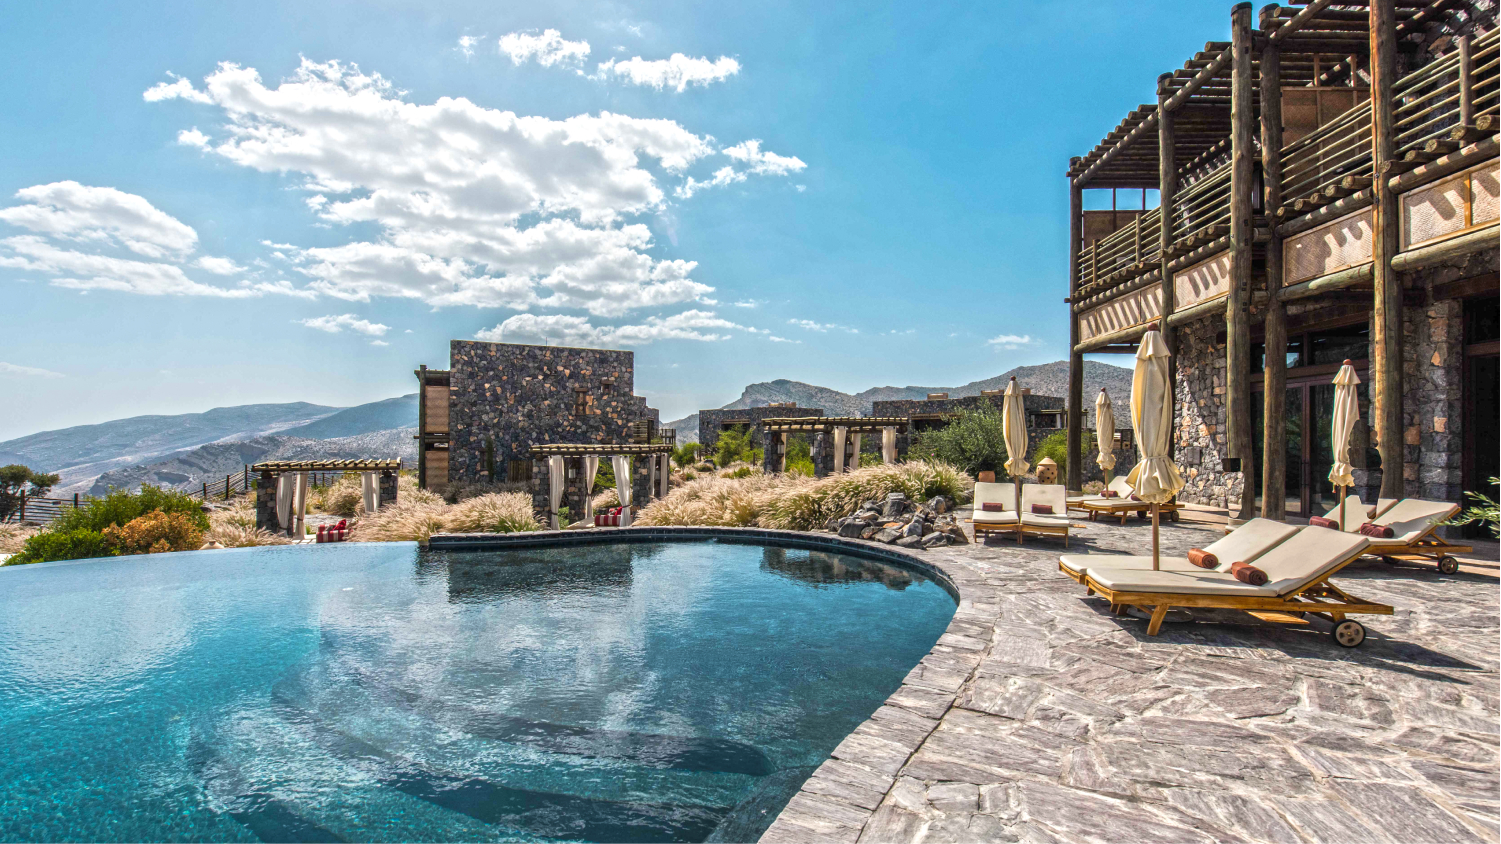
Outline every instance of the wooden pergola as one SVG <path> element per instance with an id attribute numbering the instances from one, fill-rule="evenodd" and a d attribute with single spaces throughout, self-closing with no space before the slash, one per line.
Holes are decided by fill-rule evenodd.
<path id="1" fill-rule="evenodd" d="M 338 460 L 267 461 L 250 465 L 249 470 L 257 474 L 256 493 L 256 527 L 276 532 L 285 532 L 300 539 L 304 532 L 308 486 L 312 476 L 322 474 L 358 473 L 362 475 L 362 491 L 366 512 L 374 513 L 383 505 L 396 503 L 397 497 L 397 474 L 402 467 L 401 461 L 393 459 L 346 459 Z"/>
<path id="2" fill-rule="evenodd" d="M 638 443 L 608 443 L 606 444 L 544 444 L 532 446 L 531 451 L 534 458 L 543 458 L 551 456 L 598 456 L 664 454 L 670 454 L 674 448 L 669 444 L 663 443 L 642 444 Z"/>
<path id="3" fill-rule="evenodd" d="M 588 467 L 588 458 L 647 457 L 647 470 L 645 476 L 646 501 L 667 496 L 670 490 L 670 455 L 674 449 L 670 443 L 550 443 L 533 445 L 530 451 L 533 461 L 532 477 L 534 502 L 539 509 L 545 511 L 554 528 L 558 527 L 559 504 L 566 501 L 580 504 L 579 511 L 588 514 L 590 509 L 592 475 Z M 627 478 L 631 475 L 628 463 L 623 465 Z M 627 512 L 621 525 L 628 525 L 630 516 Z M 632 478 L 625 488 L 629 491 L 636 480 Z M 571 468 L 566 468 L 565 463 L 570 460 L 576 461 Z M 617 469 L 617 482 L 621 477 Z M 646 503 L 630 501 L 634 504 Z"/>
<path id="4" fill-rule="evenodd" d="M 1157 78 L 1156 103 L 1138 105 L 1086 155 L 1070 159 L 1070 369 L 1067 450 L 1078 454 L 1083 426 L 1083 354 L 1132 351 L 1150 322 L 1171 326 L 1222 313 L 1226 324 L 1226 471 L 1252 471 L 1250 309 L 1252 295 L 1265 304 L 1265 454 L 1281 453 L 1288 300 L 1340 290 L 1373 304 L 1371 392 L 1383 466 L 1402 467 L 1402 292 L 1391 261 L 1400 249 L 1393 178 L 1454 153 L 1497 129 L 1494 115 L 1476 113 L 1476 66 L 1468 36 L 1459 39 L 1458 49 L 1398 81 L 1397 54 L 1418 48 L 1410 39 L 1454 9 L 1449 0 L 1295 0 L 1293 7 L 1266 6 L 1255 23 L 1250 2 L 1232 8 L 1230 42 L 1209 42 L 1180 68 Z M 1366 206 L 1374 209 L 1372 264 L 1308 283 L 1284 286 L 1283 240 Z M 1159 208 L 1137 212 L 1134 221 L 1084 247 L 1082 193 L 1086 189 L 1158 189 Z M 1322 92 L 1348 92 L 1349 104 L 1305 135 L 1284 143 L 1282 110 L 1285 91 L 1306 88 L 1320 110 Z M 1283 462 L 1267 459 L 1262 478 L 1265 513 L 1282 512 Z M 1440 66 L 1457 78 L 1453 94 L 1423 94 L 1426 74 Z M 1399 496 L 1402 471 L 1383 472 L 1382 496 Z M 1069 460 L 1067 486 L 1080 487 L 1079 462 Z M 1254 497 L 1246 494 L 1236 518 L 1250 518 Z M 1400 111 L 1394 107 L 1393 84 L 1407 98 Z M 1194 272 L 1214 283 L 1198 285 Z"/>
<path id="5" fill-rule="evenodd" d="M 760 421 L 768 436 L 768 446 L 764 459 L 764 469 L 769 473 L 786 472 L 787 439 L 790 433 L 803 432 L 815 434 L 812 453 L 816 476 L 820 477 L 858 467 L 861 436 L 866 433 L 881 432 L 883 439 L 883 458 L 887 463 L 895 460 L 895 434 L 907 432 L 910 421 L 907 417 L 774 417 Z M 826 442 L 829 434 L 833 434 L 833 442 Z"/>
<path id="6" fill-rule="evenodd" d="M 269 461 L 250 465 L 250 471 L 278 473 L 293 472 L 324 473 L 360 471 L 398 471 L 403 467 L 400 460 L 351 459 L 345 460 L 275 461 Z"/>

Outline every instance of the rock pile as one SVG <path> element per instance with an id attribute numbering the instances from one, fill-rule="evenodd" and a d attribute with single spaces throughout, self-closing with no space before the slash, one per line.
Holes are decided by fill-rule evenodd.
<path id="1" fill-rule="evenodd" d="M 907 548 L 930 548 L 950 545 L 967 544 L 969 540 L 953 514 L 954 502 L 945 496 L 936 496 L 925 502 L 913 502 L 899 491 L 888 495 L 884 502 L 873 500 L 864 502 L 854 515 L 831 518 L 824 528 L 843 537 L 872 540 Z"/>

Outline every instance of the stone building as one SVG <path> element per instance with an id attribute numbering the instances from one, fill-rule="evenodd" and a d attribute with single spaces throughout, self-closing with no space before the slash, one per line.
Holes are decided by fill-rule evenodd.
<path id="1" fill-rule="evenodd" d="M 585 444 L 625 443 L 653 438 L 660 414 L 633 392 L 633 352 L 454 340 L 450 346 L 449 370 L 419 369 L 419 482 L 425 489 L 442 490 L 450 484 L 481 482 L 526 482 L 532 478 L 533 446 L 558 443 Z"/>
<path id="2" fill-rule="evenodd" d="M 946 393 L 932 394 L 925 400 L 886 400 L 873 402 L 872 415 L 878 417 L 900 417 L 909 420 L 908 431 L 897 436 L 898 455 L 905 457 L 910 449 L 914 435 L 944 427 L 960 412 L 992 407 L 998 415 L 1002 410 L 1003 399 L 1001 390 L 985 390 L 981 395 L 951 398 Z M 1034 395 L 1028 389 L 1022 389 L 1023 402 L 1027 412 L 1029 433 L 1029 453 L 1046 437 L 1065 427 L 1065 399 L 1057 397 Z"/>
<path id="3" fill-rule="evenodd" d="M 1498 56 L 1495 0 L 1437 0 L 1428 4 L 1376 0 L 1359 6 L 1264 7 L 1256 20 L 1248 2 L 1231 9 L 1231 41 L 1208 44 L 1181 69 L 1159 77 L 1155 104 L 1136 108 L 1088 154 L 1071 160 L 1070 404 L 1081 407 L 1083 355 L 1132 352 L 1149 323 L 1163 323 L 1176 370 L 1175 455 L 1187 479 L 1186 501 L 1229 506 L 1233 517 L 1323 514 L 1337 496 L 1329 484 L 1332 377 L 1345 359 L 1359 374 L 1362 417 L 1350 454 L 1362 498 L 1411 496 L 1459 502 L 1465 490 L 1483 490 L 1498 471 L 1498 208 Z M 1112 216 L 1113 232 L 1084 204 L 1148 189 L 1158 190 L 1158 206 Z M 1070 413 L 1071 437 L 1083 432 L 1084 419 Z"/>
<path id="4" fill-rule="evenodd" d="M 721 432 L 732 429 L 751 429 L 754 447 L 766 450 L 768 440 L 760 421 L 768 418 L 811 417 L 822 417 L 825 411 L 815 408 L 798 408 L 794 402 L 782 403 L 773 403 L 759 407 L 740 409 L 712 409 L 699 411 L 699 442 L 702 446 L 705 454 L 713 453 Z"/>

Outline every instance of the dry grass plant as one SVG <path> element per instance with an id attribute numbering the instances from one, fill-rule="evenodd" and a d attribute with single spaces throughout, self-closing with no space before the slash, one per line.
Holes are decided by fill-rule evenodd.
<path id="1" fill-rule="evenodd" d="M 41 528 L 29 525 L 0 523 L 0 555 L 18 554 L 22 549 L 26 540 L 37 533 Z"/>

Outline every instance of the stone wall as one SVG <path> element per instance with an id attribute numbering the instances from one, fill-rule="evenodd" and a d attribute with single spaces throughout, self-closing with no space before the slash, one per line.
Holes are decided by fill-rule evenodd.
<path id="1" fill-rule="evenodd" d="M 764 450 L 768 447 L 766 433 L 759 423 L 766 418 L 794 418 L 821 417 L 825 415 L 822 409 L 810 408 L 762 406 L 757 408 L 700 410 L 698 435 L 705 454 L 713 453 L 724 424 L 751 424 L 753 445 Z"/>
<path id="2" fill-rule="evenodd" d="M 531 461 L 530 447 L 546 443 L 626 443 L 631 422 L 657 416 L 642 397 L 633 395 L 633 356 L 632 352 L 455 340 L 450 345 L 450 482 L 459 483 L 493 480 L 506 481 L 510 461 Z"/>
<path id="3" fill-rule="evenodd" d="M 1221 463 L 1226 451 L 1225 427 L 1226 345 L 1219 337 L 1224 328 L 1224 319 L 1216 315 L 1172 328 L 1177 374 L 1175 397 L 1176 410 L 1175 457 L 1186 482 L 1180 501 L 1221 507 L 1240 500 L 1243 474 L 1221 472 Z M 1129 405 L 1126 405 L 1125 424 L 1129 427 Z"/>

